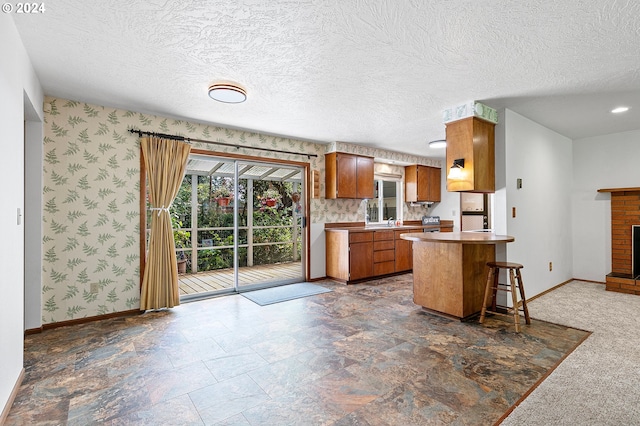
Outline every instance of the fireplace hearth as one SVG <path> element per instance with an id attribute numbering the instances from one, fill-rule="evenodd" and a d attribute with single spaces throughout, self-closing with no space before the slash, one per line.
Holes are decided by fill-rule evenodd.
<path id="1" fill-rule="evenodd" d="M 606 277 L 606 290 L 640 295 L 640 188 L 615 188 L 611 189 L 601 189 L 597 192 L 611 192 L 611 257 L 612 271 Z"/>

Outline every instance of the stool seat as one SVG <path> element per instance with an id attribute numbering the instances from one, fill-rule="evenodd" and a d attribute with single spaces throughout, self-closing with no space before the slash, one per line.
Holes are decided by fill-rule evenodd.
<path id="1" fill-rule="evenodd" d="M 497 291 L 505 291 L 511 293 L 512 301 L 512 308 L 504 307 L 508 312 L 510 308 L 513 312 L 514 323 L 516 332 L 520 332 L 520 318 L 516 290 L 518 290 L 521 298 L 522 310 L 525 317 L 526 324 L 531 324 L 520 270 L 524 267 L 522 264 L 511 262 L 487 262 L 488 271 L 487 282 L 485 289 L 484 299 L 479 322 L 483 323 L 487 312 L 498 314 L 505 314 L 502 312 L 498 312 L 497 309 L 496 299 Z M 498 283 L 499 273 L 501 269 L 507 270 L 509 275 L 509 283 L 505 284 Z M 491 297 L 491 309 L 486 308 Z"/>
<path id="2" fill-rule="evenodd" d="M 489 267 L 505 269 L 521 269 L 525 267 L 521 264 L 512 262 L 487 262 L 487 266 Z"/>

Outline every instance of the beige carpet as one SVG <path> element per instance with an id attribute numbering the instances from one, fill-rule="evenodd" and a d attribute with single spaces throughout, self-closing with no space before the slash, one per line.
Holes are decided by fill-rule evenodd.
<path id="1" fill-rule="evenodd" d="M 556 370 L 531 393 L 501 424 L 508 425 L 640 425 L 640 296 L 629 295 L 605 291 L 605 285 L 578 281 L 573 281 L 529 303 L 530 315 L 534 318 L 594 332 L 558 366 Z"/>

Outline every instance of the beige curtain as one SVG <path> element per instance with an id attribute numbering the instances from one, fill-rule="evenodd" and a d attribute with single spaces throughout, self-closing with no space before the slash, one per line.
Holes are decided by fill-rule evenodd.
<path id="1" fill-rule="evenodd" d="M 140 300 L 140 310 L 146 310 L 173 307 L 179 305 L 179 296 L 177 266 L 175 251 L 175 245 L 170 217 L 169 208 L 176 196 L 183 178 L 190 150 L 189 144 L 171 140 L 152 137 L 141 138 L 141 146 L 145 164 L 149 188 L 149 200 L 152 207 L 151 222 L 151 230 Z"/>

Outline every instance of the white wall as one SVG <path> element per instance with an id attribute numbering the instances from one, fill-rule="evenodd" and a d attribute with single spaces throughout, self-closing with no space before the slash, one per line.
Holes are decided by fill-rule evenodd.
<path id="1" fill-rule="evenodd" d="M 446 158 L 442 158 L 441 183 L 441 201 L 438 203 L 434 203 L 432 207 L 425 210 L 425 215 L 440 216 L 440 220 L 453 220 L 454 231 L 456 232 L 461 230 L 460 223 L 461 219 L 460 214 L 460 193 L 456 192 L 448 192 L 446 188 L 446 178 L 450 165 L 446 166 Z"/>
<path id="2" fill-rule="evenodd" d="M 506 245 L 507 260 L 524 264 L 523 277 L 528 299 L 573 277 L 571 185 L 572 179 L 572 141 L 514 112 L 507 109 L 501 117 L 503 122 L 497 130 L 504 133 L 498 136 L 497 158 L 505 162 L 496 165 L 497 171 L 504 166 L 504 175 L 499 174 L 496 196 L 496 209 L 502 209 L 496 216 L 497 220 L 506 221 L 506 229 L 503 223 L 496 223 L 496 232 L 504 231 L 515 238 L 515 242 Z M 523 180 L 522 190 L 516 188 L 517 177 Z M 512 217 L 512 207 L 516 207 L 516 218 Z M 553 262 L 553 271 L 549 271 L 549 262 Z"/>
<path id="3" fill-rule="evenodd" d="M 604 282 L 606 274 L 611 272 L 611 251 L 610 193 L 597 193 L 597 189 L 606 188 L 640 187 L 640 130 L 587 138 L 573 141 L 573 176 L 572 213 L 573 227 L 572 233 L 573 247 L 573 265 L 575 278 Z"/>
<path id="4" fill-rule="evenodd" d="M 4 244 L 0 244 L 0 268 L 2 275 L 0 282 L 0 369 L 0 409 L 4 410 L 23 367 L 24 295 L 24 224 L 17 224 L 17 210 L 24 212 L 24 120 L 25 97 L 37 110 L 37 116 L 41 119 L 43 98 L 42 91 L 10 15 L 0 14 L 0 21 L 0 104 L 0 138 L 2 142 L 3 154 L 0 158 L 0 180 L 2 199 L 0 206 L 0 222 L 2 226 Z"/>

